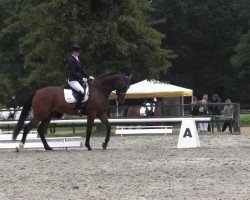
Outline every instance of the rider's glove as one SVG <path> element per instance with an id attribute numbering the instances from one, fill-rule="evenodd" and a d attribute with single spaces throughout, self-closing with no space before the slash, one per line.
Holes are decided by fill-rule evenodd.
<path id="1" fill-rule="evenodd" d="M 90 81 L 91 80 L 94 80 L 94 77 L 93 76 L 89 76 Z"/>
<path id="2" fill-rule="evenodd" d="M 83 83 L 84 82 L 87 82 L 87 78 L 82 78 Z"/>

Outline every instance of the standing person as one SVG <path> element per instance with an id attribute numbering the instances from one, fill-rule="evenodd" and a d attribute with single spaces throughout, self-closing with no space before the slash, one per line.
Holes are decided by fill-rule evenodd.
<path id="1" fill-rule="evenodd" d="M 192 100 L 191 115 L 193 116 L 197 116 L 199 113 L 199 108 L 200 106 L 196 96 L 193 96 Z"/>
<path id="2" fill-rule="evenodd" d="M 230 99 L 227 99 L 226 101 L 226 105 L 224 107 L 222 112 L 225 117 L 226 118 L 222 128 L 222 132 L 224 132 L 228 126 L 229 128 L 230 133 L 232 133 L 233 121 L 233 114 L 234 110 L 233 105 Z"/>
<path id="3" fill-rule="evenodd" d="M 192 100 L 191 115 L 194 116 L 198 116 L 199 114 L 199 110 L 200 106 L 198 100 L 196 96 L 193 96 Z M 198 131 L 198 122 L 196 122 L 196 127 Z"/>
<path id="4" fill-rule="evenodd" d="M 213 103 L 211 107 L 211 113 L 214 121 L 216 125 L 217 131 L 220 132 L 221 132 L 221 124 L 219 118 L 219 117 L 221 114 L 221 104 L 220 106 L 221 101 L 220 96 L 219 98 L 218 94 L 213 94 L 212 97 L 212 99 L 211 103 Z"/>
<path id="5" fill-rule="evenodd" d="M 207 94 L 203 94 L 202 99 L 199 103 L 200 103 L 199 114 L 200 115 L 204 116 L 208 114 L 209 113 L 209 109 L 207 105 L 207 104 L 209 101 L 208 95 Z M 204 123 L 200 123 L 200 129 L 202 125 L 202 129 L 199 130 L 206 132 L 209 131 L 209 123 L 207 122 L 202 122 Z"/>
<path id="6" fill-rule="evenodd" d="M 76 105 L 77 113 L 77 114 L 82 115 L 82 101 L 84 97 L 84 89 L 81 83 L 86 83 L 89 78 L 93 78 L 88 75 L 88 74 L 83 68 L 82 70 L 81 64 L 79 59 L 80 51 L 80 46 L 78 45 L 72 45 L 71 52 L 71 53 L 68 58 L 68 66 L 67 73 L 68 79 L 67 81 L 70 86 L 71 87 L 78 92 L 78 96 Z"/>
<path id="7" fill-rule="evenodd" d="M 203 98 L 200 102 L 199 113 L 200 116 L 206 116 L 208 113 L 208 109 L 206 104 L 207 104 L 205 100 Z M 204 123 L 199 123 L 199 128 L 201 132 L 207 132 L 208 130 L 208 124 L 206 121 L 205 123 L 203 122 Z"/>
<path id="8" fill-rule="evenodd" d="M 207 105 L 207 110 L 208 108 L 207 113 L 209 115 L 211 115 L 211 109 L 212 111 L 211 104 L 210 105 L 211 101 L 209 100 L 209 96 L 206 94 L 203 95 L 203 100 L 205 100 Z M 208 128 L 208 132 L 211 132 L 212 131 L 211 127 L 211 123 L 210 122 L 207 123 L 208 125 L 207 124 Z"/>

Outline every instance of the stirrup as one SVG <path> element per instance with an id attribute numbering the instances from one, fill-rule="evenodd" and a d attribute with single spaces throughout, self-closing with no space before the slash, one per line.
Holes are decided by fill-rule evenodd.
<path id="1" fill-rule="evenodd" d="M 83 114 L 82 110 L 80 109 L 76 109 L 77 115 L 82 116 Z"/>

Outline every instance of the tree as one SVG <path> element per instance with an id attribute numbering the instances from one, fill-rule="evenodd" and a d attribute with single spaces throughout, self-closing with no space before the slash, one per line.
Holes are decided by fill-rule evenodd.
<path id="1" fill-rule="evenodd" d="M 15 89 L 19 86 L 18 78 L 19 78 L 21 73 L 18 73 L 20 68 L 21 57 L 18 54 L 18 45 L 12 41 L 16 41 L 16 37 L 12 35 L 8 35 L 4 38 L 0 33 L 0 103 L 2 106 L 7 104 L 10 97 L 15 93 Z M 7 19 L 11 16 L 13 16 L 15 7 L 15 0 L 0 0 L 0 26 L 1 28 L 5 26 L 7 22 Z"/>
<path id="2" fill-rule="evenodd" d="M 235 69 L 236 78 L 235 83 L 237 85 L 237 89 L 235 88 L 234 92 L 238 95 L 238 99 L 243 103 L 249 103 L 250 99 L 249 95 L 250 93 L 250 29 L 246 34 L 242 35 L 240 42 L 238 44 L 235 49 L 236 53 L 233 57 L 232 55 L 231 62 L 232 64 Z"/>
<path id="3" fill-rule="evenodd" d="M 8 102 L 8 101 L 13 94 L 13 89 L 10 79 L 3 74 L 0 74 L 0 107 L 2 107 L 2 106 L 7 104 Z"/>
<path id="4" fill-rule="evenodd" d="M 232 97 L 235 95 L 230 88 L 236 87 L 232 81 L 234 77 L 234 71 L 230 62 L 230 58 L 233 54 L 235 45 L 238 43 L 244 25 L 241 14 L 242 8 L 232 0 L 222 0 L 216 1 L 210 0 L 206 1 L 186 0 L 170 0 L 166 1 L 158 0 L 154 0 L 154 6 L 156 10 L 154 18 L 165 18 L 164 22 L 156 26 L 157 30 L 167 35 L 167 39 L 164 44 L 169 46 L 169 48 L 173 49 L 177 55 L 177 59 L 173 60 L 173 67 L 170 68 L 169 73 L 165 78 L 176 84 L 192 88 L 199 97 L 204 93 L 218 93 L 224 98 Z"/>
<path id="5" fill-rule="evenodd" d="M 22 85 L 40 87 L 49 84 L 58 84 L 64 79 L 65 59 L 72 43 L 78 43 L 82 46 L 82 50 L 85 61 L 85 68 L 92 74 L 96 75 L 112 71 L 118 71 L 133 72 L 136 79 L 151 77 L 157 78 L 161 73 L 165 73 L 171 64 L 172 52 L 166 49 L 161 49 L 161 42 L 163 35 L 151 28 L 145 17 L 150 8 L 150 2 L 146 0 L 129 0 L 121 1 L 99 0 L 99 7 L 96 7 L 96 2 L 87 0 L 83 1 L 57 0 L 48 1 L 40 0 L 36 1 L 30 0 L 18 2 L 16 12 L 9 21 L 8 26 L 2 30 L 2 38 L 15 35 L 16 29 L 20 30 L 18 37 L 18 48 L 20 53 L 23 57 L 23 62 L 18 63 L 23 66 L 23 72 Z"/>

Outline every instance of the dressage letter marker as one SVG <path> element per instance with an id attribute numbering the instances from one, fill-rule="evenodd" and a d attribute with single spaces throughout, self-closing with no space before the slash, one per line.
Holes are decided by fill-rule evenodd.
<path id="1" fill-rule="evenodd" d="M 200 143 L 196 126 L 195 121 L 192 119 L 183 119 L 182 122 L 179 137 L 178 141 L 177 148 L 193 148 L 200 147 Z"/>
<path id="2" fill-rule="evenodd" d="M 184 138 L 188 136 L 191 137 L 192 137 L 192 136 L 191 132 L 189 128 L 186 128 L 186 129 L 183 136 Z"/>

